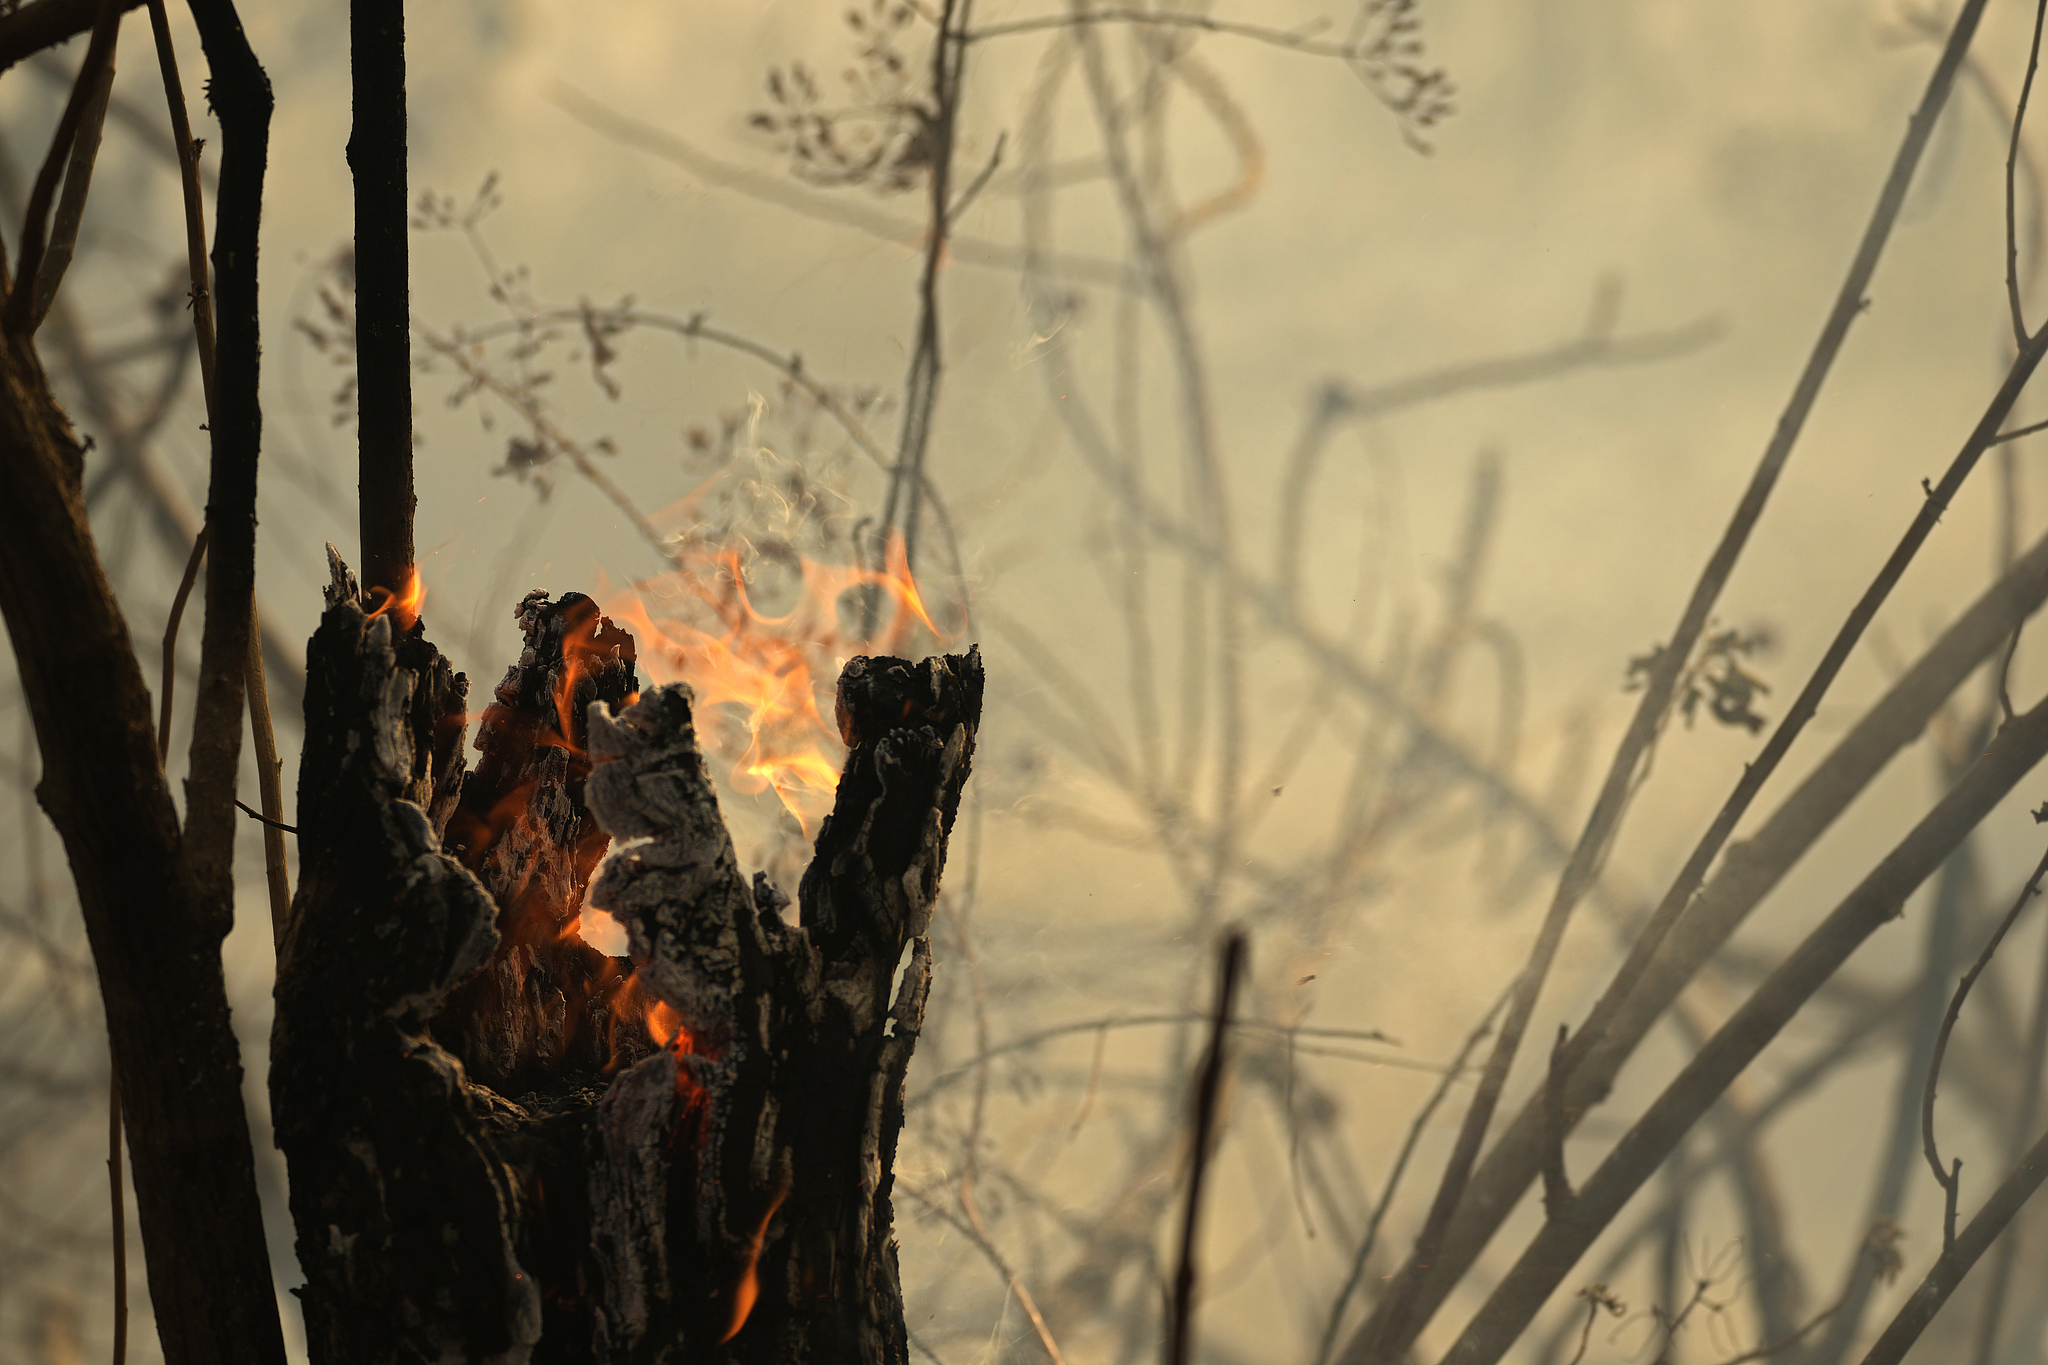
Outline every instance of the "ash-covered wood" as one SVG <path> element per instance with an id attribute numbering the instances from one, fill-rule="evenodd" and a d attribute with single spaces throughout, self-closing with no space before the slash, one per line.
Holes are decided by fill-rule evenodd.
<path id="1" fill-rule="evenodd" d="M 632 683 L 632 644 L 577 597 L 521 604 L 529 644 L 483 720 L 477 769 L 461 770 L 464 683 L 415 629 L 372 614 L 338 561 L 327 612 L 309 649 L 308 744 L 301 795 L 302 886 L 281 959 L 271 1088 L 278 1136 L 289 1162 L 313 1361 L 855 1362 L 894 1365 L 907 1359 L 888 1194 L 907 1066 L 930 982 L 929 917 L 980 714 L 979 657 L 854 660 L 842 678 L 841 709 L 853 751 L 791 925 L 785 895 L 739 870 L 696 739 L 689 689 L 662 687 L 613 715 Z M 567 928 L 608 839 L 627 841 L 599 869 L 589 897 L 626 926 L 632 961 L 604 959 L 573 936 L 547 944 L 526 925 Z"/>
<path id="2" fill-rule="evenodd" d="M 613 1271 L 598 1308 L 606 1359 L 697 1360 L 725 1342 L 724 1358 L 754 1362 L 902 1362 L 907 1354 L 888 1192 L 902 1116 L 902 1084 L 930 985 L 928 924 L 979 721 L 982 675 L 978 652 L 923 661 L 859 657 L 846 666 L 839 688 L 840 727 L 853 747 L 801 891 L 801 923 L 784 924 L 785 899 L 758 876 L 751 888 L 739 872 L 695 735 L 688 688 L 662 687 L 612 721 L 593 712 L 591 806 L 614 838 L 635 841 L 605 863 L 590 897 L 628 928 L 632 957 L 649 992 L 676 1009 L 693 1042 L 685 1055 L 664 1051 L 627 1070 L 603 1100 L 591 1178 L 596 1240 Z M 690 1209 L 694 1226 L 648 1217 L 658 1208 Z M 892 1003 L 890 986 L 907 947 L 911 955 Z"/>

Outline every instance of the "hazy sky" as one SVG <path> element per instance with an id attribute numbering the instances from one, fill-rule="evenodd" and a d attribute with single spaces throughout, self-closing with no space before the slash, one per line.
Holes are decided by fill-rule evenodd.
<path id="1" fill-rule="evenodd" d="M 1173 184 L 1185 203 L 1243 176 L 1251 196 L 1190 239 L 1184 259 L 1243 559 L 1256 567 L 1277 557 L 1276 487 L 1317 385 L 1334 378 L 1361 387 L 1568 340 L 1604 297 L 1622 336 L 1713 324 L 1718 338 L 1680 357 L 1463 396 L 1345 431 L 1328 449 L 1304 552 L 1321 619 L 1343 619 L 1362 558 L 1391 600 L 1435 611 L 1478 455 L 1497 456 L 1503 491 L 1483 610 L 1514 634 L 1526 670 L 1523 775 L 1533 788 L 1580 750 L 1598 770 L 1634 703 L 1619 688 L 1626 661 L 1662 639 L 1770 432 L 1838 284 L 1936 51 L 1899 6 L 1865 0 L 1620 6 L 1575 0 L 1523 7 L 1424 0 L 1422 36 L 1457 86 L 1456 108 L 1421 155 L 1342 65 L 1255 42 L 1207 36 L 1194 49 L 1250 132 L 1253 155 L 1185 93 L 1174 107 Z M 701 312 L 841 385 L 900 389 L 915 318 L 918 197 L 803 187 L 745 115 L 764 104 L 766 69 L 800 58 L 833 86 L 850 50 L 839 3 L 620 0 L 600 6 L 451 0 L 410 16 L 411 186 L 466 202 L 489 176 L 502 203 L 482 224 L 491 251 L 544 303 L 634 301 L 680 317 Z M 991 683 L 979 921 L 992 971 L 1009 983 L 1060 982 L 1098 919 L 1145 1000 L 1178 998 L 1181 894 L 1154 855 L 1106 852 L 1025 817 L 1029 792 L 1132 820 L 1113 787 L 1035 728 L 1030 707 L 1060 690 L 994 621 L 1022 623 L 1130 730 L 1120 626 L 1090 549 L 1113 521 L 1109 496 L 1063 440 L 1041 379 L 1045 344 L 1015 274 L 956 255 L 942 275 L 947 368 L 929 469 L 956 510 Z M 1966 82 L 1945 117 L 1855 332 L 1720 611 L 1725 623 L 1769 628 L 1773 718 L 1953 454 L 2004 364 L 2003 130 L 1983 90 Z M 346 7 L 244 1 L 244 21 L 277 90 L 264 234 L 267 433 L 259 557 L 266 611 L 294 639 L 316 620 L 326 539 L 354 559 L 352 429 L 331 422 L 340 372 L 293 331 L 350 232 Z M 593 488 L 559 468 L 550 500 L 492 471 L 520 424 L 449 405 L 446 369 L 418 376 L 420 544 L 433 632 L 485 687 L 517 648 L 509 608 L 527 588 L 594 590 L 662 567 Z M 1520 961 L 1541 896 L 1507 907 L 1444 902 L 1416 866 L 1384 869 L 1384 900 L 1328 950 L 1312 1007 L 1319 1022 L 1386 1026 L 1418 1057 L 1443 1058 Z M 777 374 L 753 361 L 639 334 L 624 345 L 615 400 L 558 358 L 550 409 L 568 430 L 617 447 L 604 466 L 643 509 L 667 507 L 694 485 L 684 433 L 773 392 Z M 1799 772 L 1984 581 L 1995 553 L 1989 464 L 1946 517 L 1787 770 Z M 78 294 L 103 344 L 132 333 L 135 289 L 157 287 L 177 254 L 174 183 L 113 133 L 106 166 L 120 221 L 100 223 Z M 1672 732 L 1610 868 L 1618 886 L 1655 892 L 1756 746 L 1748 734 L 1709 726 Z M 1019 240 L 1016 152 L 1043 36 L 975 48 L 960 143 L 964 177 L 1005 144 L 1006 159 L 957 230 L 986 243 Z M 1925 802 L 1932 764 L 1916 753 L 1796 873 L 1752 936 L 1776 944 L 1824 912 Z M 1281 1329 L 1291 1344 L 1342 1273 L 1337 1249 L 1311 1240 L 1292 1284 L 1263 1280 L 1212 1309 L 1216 1340 L 1250 1358 Z M 504 318 L 473 247 L 457 232 L 414 235 L 415 315 L 442 333 Z M 1874 1136 L 1836 1138 L 1853 1158 L 1797 1167 L 1812 1187 L 1792 1237 L 1832 1274 Z M 1359 1070 L 1357 1130 L 1371 1179 L 1424 1087 Z M 1080 378 L 1104 405 L 1119 316 L 1114 290 L 1096 289 L 1065 324 Z M 566 108 L 580 97 L 675 136 L 731 173 L 692 170 L 601 134 Z M 1107 192 L 1084 186 L 1061 198 L 1060 249 L 1110 259 L 1126 248 Z M 18 161 L 37 154 L 54 107 L 50 85 L 22 70 L 0 84 L 0 117 Z M 1266 856 L 1307 841 L 1339 778 L 1311 767 L 1260 829 Z M 1975 48 L 2002 100 L 2022 72 L 2027 6 L 1995 5 Z M 1573 938 L 1547 1009 L 1582 1011 L 1612 944 L 1594 931 Z M 1985 828 L 2001 888 L 2032 862 L 2025 785 Z M 191 402 L 158 443 L 195 506 L 203 502 L 204 443 Z M 1298 701 L 1303 678 L 1274 639 L 1254 633 L 1253 706 Z M 252 1041 L 264 1032 L 269 951 L 237 937 L 235 991 Z M 144 110 L 161 106 L 143 22 L 129 18 L 118 89 Z M 161 619 L 173 575 L 159 564 L 124 585 L 140 636 Z M 1343 6 L 1264 0 L 1213 11 L 1290 30 Z M 1089 128 L 1070 79 L 1058 117 L 1061 156 L 1087 154 Z M 2022 447 L 2021 543 L 2048 521 Z M 1866 970 L 1903 971 L 1917 938 L 1874 944 Z M 981 0 L 981 23 L 1046 12 L 1030 0 Z M 1161 461 L 1172 467 L 1171 409 L 1148 390 Z M 1922 1189 L 1907 1245 L 1924 1256 L 1933 1225 Z M 843 210 L 902 222 L 896 237 L 831 219 Z M 1263 1200 L 1255 1180 L 1228 1197 L 1231 1227 Z M 2023 647 L 2014 697 L 2045 676 Z M 1483 695 L 1451 718 L 1483 734 Z M 195 99 L 200 53 L 177 20 Z"/>

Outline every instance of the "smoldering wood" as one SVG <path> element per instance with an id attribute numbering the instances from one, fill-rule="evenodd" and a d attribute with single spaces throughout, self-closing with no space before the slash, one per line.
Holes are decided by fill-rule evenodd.
<path id="1" fill-rule="evenodd" d="M 480 879 L 500 909 L 500 942 L 486 970 L 458 989 L 445 1008 L 436 1035 L 463 1060 L 472 1079 L 507 1095 L 552 1088 L 567 1075 L 602 1067 L 610 1058 L 609 1005 L 630 970 L 585 944 L 573 925 L 590 877 L 609 840 L 584 803 L 583 787 L 589 771 L 584 712 L 593 700 L 617 707 L 637 688 L 632 636 L 600 616 L 593 600 L 573 592 L 554 602 L 534 591 L 514 609 L 525 639 L 521 659 L 505 676 L 479 723 L 477 768 L 467 776 L 446 827 L 445 843 Z"/>
<path id="2" fill-rule="evenodd" d="M 276 1130 L 290 1167 L 310 1352 L 316 1362 L 408 1360 L 903 1362 L 907 1357 L 889 1194 L 907 1068 L 931 979 L 928 927 L 980 715 L 979 655 L 853 660 L 840 680 L 839 716 L 851 753 L 789 924 L 781 891 L 740 871 L 697 740 L 691 693 L 681 685 L 653 689 L 614 714 L 632 687 L 630 642 L 572 599 L 521 603 L 529 644 L 483 719 L 477 770 L 463 771 L 465 683 L 415 628 L 372 612 L 337 560 L 325 615 L 309 649 L 308 736 L 300 805 L 303 881 L 281 955 L 271 1083 Z M 620 844 L 597 869 L 587 897 L 625 926 L 630 958 L 610 960 L 568 934 L 585 961 L 533 972 L 542 955 L 510 912 L 543 876 L 573 912 L 593 871 L 591 828 Z M 563 991 L 561 1020 L 580 1006 L 579 1033 L 481 1017 L 541 1001 L 536 981 L 573 985 L 572 972 L 611 973 L 586 997 Z M 581 621 L 600 646 L 598 668 L 564 661 Z M 530 948 L 520 992 L 507 992 L 492 972 Z"/>

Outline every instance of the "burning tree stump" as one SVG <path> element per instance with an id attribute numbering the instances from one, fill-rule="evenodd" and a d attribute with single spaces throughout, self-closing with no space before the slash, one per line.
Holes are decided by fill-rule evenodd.
<path id="1" fill-rule="evenodd" d="M 422 634 L 369 607 L 337 559 L 326 612 L 309 648 L 308 733 L 300 796 L 302 883 L 281 953 L 271 1083 L 276 1136 L 288 1159 L 311 1356 L 316 1363 L 467 1360 L 896 1365 L 907 1357 L 889 1194 L 905 1076 L 931 979 L 927 928 L 980 717 L 980 657 L 855 658 L 839 680 L 839 718 L 850 756 L 789 925 L 784 894 L 740 872 L 697 741 L 687 686 L 633 695 L 633 642 L 582 598 L 530 596 L 519 608 L 528 646 L 481 721 L 477 771 L 463 773 L 466 686 Z M 605 958 L 575 933 L 586 897 L 626 927 L 630 958 Z"/>

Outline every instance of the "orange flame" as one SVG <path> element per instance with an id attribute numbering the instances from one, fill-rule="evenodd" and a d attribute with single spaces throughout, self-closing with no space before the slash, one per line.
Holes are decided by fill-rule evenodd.
<path id="1" fill-rule="evenodd" d="M 418 565 L 409 568 L 405 590 L 398 595 L 380 586 L 372 586 L 368 592 L 378 599 L 378 604 L 370 614 L 370 620 L 389 611 L 396 615 L 399 631 L 409 630 L 419 619 L 426 594 L 426 589 Z"/>
<path id="2" fill-rule="evenodd" d="M 749 1245 L 742 1275 L 734 1291 L 733 1314 L 728 1329 L 719 1341 L 721 1345 L 731 1340 L 743 1327 L 758 1299 L 759 1291 L 757 1272 L 758 1260 L 770 1222 L 783 1203 L 788 1193 L 786 1184 L 777 1189 Z"/>
<path id="3" fill-rule="evenodd" d="M 603 610 L 633 631 L 640 642 L 639 663 L 656 682 L 687 681 L 696 692 L 700 712 L 727 707 L 740 720 L 745 743 L 724 743 L 732 784 L 742 792 L 772 791 L 809 837 L 830 807 L 844 755 L 836 726 L 820 708 L 820 689 L 832 686 L 838 662 L 856 653 L 892 654 L 901 648 L 915 625 L 940 636 L 908 567 L 900 534 L 890 536 L 881 571 L 799 558 L 801 583 L 795 604 L 782 616 L 765 616 L 752 604 L 741 554 L 731 549 L 695 556 L 676 571 L 613 595 Z M 840 599 L 859 588 L 878 592 L 888 607 L 870 636 L 841 625 Z M 700 737 L 715 753 L 720 747 L 717 727 L 700 723 Z"/>

